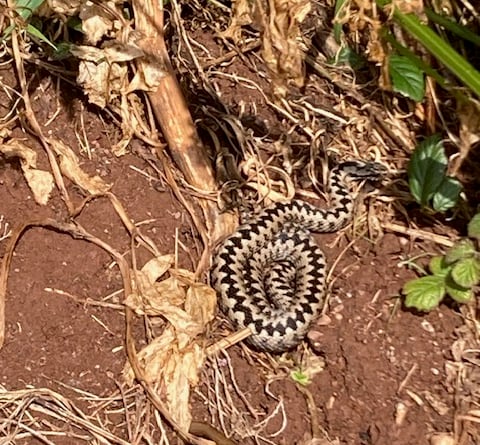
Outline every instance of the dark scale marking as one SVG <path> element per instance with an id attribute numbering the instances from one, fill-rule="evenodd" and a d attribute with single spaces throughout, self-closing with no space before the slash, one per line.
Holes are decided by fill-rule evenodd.
<path id="1" fill-rule="evenodd" d="M 320 301 L 320 299 L 313 294 L 309 294 L 305 295 L 305 298 L 310 305 L 319 303 Z"/>
<path id="2" fill-rule="evenodd" d="M 339 202 L 340 206 L 344 207 L 349 205 L 352 202 L 350 197 L 348 196 L 344 196 Z"/>
<path id="3" fill-rule="evenodd" d="M 314 313 L 310 304 L 304 303 L 300 303 L 300 305 L 305 313 L 312 315 L 314 315 Z"/>
<path id="4" fill-rule="evenodd" d="M 296 329 L 296 325 L 294 321 L 293 323 L 294 326 L 292 328 L 292 322 L 293 320 L 290 318 L 288 318 L 287 321 L 286 325 L 283 320 L 276 323 L 274 330 L 280 334 L 281 336 L 285 336 L 286 332 L 286 328 L 289 327 L 292 329 Z"/>
<path id="5" fill-rule="evenodd" d="M 303 324 L 306 322 L 304 312 L 302 312 L 302 311 L 298 309 L 295 311 L 296 317 L 295 316 L 296 322 Z"/>

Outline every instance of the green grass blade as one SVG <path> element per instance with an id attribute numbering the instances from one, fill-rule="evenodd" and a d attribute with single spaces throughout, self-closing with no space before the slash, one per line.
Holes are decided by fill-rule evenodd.
<path id="1" fill-rule="evenodd" d="M 45 35 L 41 33 L 38 29 L 31 25 L 27 25 L 27 32 L 32 36 L 44 42 L 49 45 L 52 49 L 56 51 L 57 47 L 51 42 L 49 40 Z"/>
<path id="2" fill-rule="evenodd" d="M 26 22 L 38 8 L 43 4 L 45 0 L 18 0 L 14 2 L 15 12 Z M 7 27 L 4 32 L 0 39 L 4 40 L 9 37 L 12 31 L 17 25 L 13 23 Z"/>
<path id="3" fill-rule="evenodd" d="M 441 26 L 456 35 L 462 39 L 469 41 L 475 45 L 480 46 L 480 36 L 471 31 L 466 27 L 457 23 L 453 20 L 446 16 L 438 14 L 426 7 L 424 10 L 428 19 L 433 22 Z"/>
<path id="4" fill-rule="evenodd" d="M 25 20 L 31 17 L 31 16 L 42 4 L 45 0 L 18 0 L 15 2 L 15 11 Z"/>
<path id="5" fill-rule="evenodd" d="M 412 14 L 404 14 L 396 9 L 394 13 L 394 19 L 411 35 L 417 40 L 435 57 L 443 64 L 473 92 L 480 98 L 480 73 L 466 60 L 432 30 L 427 26 L 421 23 L 418 17 Z"/>
<path id="6" fill-rule="evenodd" d="M 335 3 L 334 15 L 333 28 L 335 41 L 338 43 L 341 43 L 342 27 L 342 26 L 337 20 L 337 19 L 341 19 L 344 13 L 344 9 L 347 0 L 337 0 Z"/>

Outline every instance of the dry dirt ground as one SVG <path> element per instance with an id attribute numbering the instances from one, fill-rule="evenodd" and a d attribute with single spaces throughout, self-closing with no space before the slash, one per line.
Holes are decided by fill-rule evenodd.
<path id="1" fill-rule="evenodd" d="M 354 445 L 428 444 L 431 432 L 451 432 L 455 413 L 454 391 L 446 371 L 446 363 L 454 361 L 451 348 L 464 321 L 457 308 L 445 305 L 427 315 L 404 310 L 400 294 L 402 284 L 416 276 L 403 262 L 419 253 L 439 251 L 436 245 L 412 241 L 407 237 L 386 232 L 372 241 L 368 236 L 353 236 L 350 228 L 339 234 L 318 237 L 331 265 L 336 261 L 327 313 L 318 329 L 318 353 L 324 368 L 314 375 L 306 388 L 313 398 L 319 427 L 333 443 Z M 6 342 L 0 353 L 0 385 L 10 391 L 31 388 L 47 388 L 62 394 L 88 415 L 95 416 L 103 399 L 122 392 L 121 370 L 126 362 L 120 276 L 106 253 L 93 245 L 46 228 L 30 228 L 22 237 L 16 248 L 10 271 L 6 304 Z M 41 125 L 49 124 L 45 130 L 61 139 L 76 151 L 86 172 L 99 175 L 108 183 L 135 223 L 166 253 L 174 252 L 176 236 L 181 243 L 178 265 L 194 270 L 199 255 L 197 235 L 188 215 L 149 163 L 133 153 L 116 158 L 109 149 L 118 131 L 107 115 L 88 105 L 80 91 L 40 70 L 34 70 L 30 90 L 34 110 Z M 265 355 L 252 353 L 243 345 L 236 345 L 207 363 L 192 401 L 194 419 L 208 421 L 242 444 L 297 444 L 311 430 L 312 414 L 306 396 L 290 378 L 290 370 L 299 364 L 286 361 L 270 361 Z M 61 222 L 68 216 L 57 191 L 45 207 L 36 204 L 26 183 L 18 160 L 0 157 L 0 211 L 3 229 L 16 227 L 29 221 L 50 218 Z M 89 204 L 78 220 L 85 228 L 122 252 L 129 252 L 130 240 L 108 200 L 97 200 Z M 223 98 L 230 104 L 251 101 L 275 128 L 281 128 L 281 120 L 252 92 L 246 92 L 228 79 L 220 83 Z M 112 408 L 105 427 L 128 442 L 132 436 L 127 419 Z M 39 154 L 39 168 L 49 169 L 47 159 L 38 142 L 17 120 L 11 136 L 21 138 Z M 55 430 L 72 432 L 70 437 L 50 437 L 51 443 L 66 444 L 99 443 L 75 433 L 67 423 L 50 421 Z M 221 417 L 212 404 L 219 387 L 237 408 L 236 413 Z M 1 82 L 15 90 L 18 86 L 12 65 L 6 64 L 0 71 Z M 82 152 L 78 137 L 81 120 L 91 149 L 91 160 Z M 1 93 L 0 106 L 2 117 L 10 110 L 11 100 L 5 92 Z M 255 75 L 238 60 L 231 70 L 246 76 Z M 77 204 L 83 197 L 81 192 L 67 183 L 67 189 Z M 18 438 L 15 443 L 44 443 L 39 440 Z M 225 370 L 226 379 L 223 383 L 216 380 L 220 368 Z M 5 254 L 7 237 L 0 242 L 0 255 Z M 217 321 L 213 327 L 228 328 L 228 323 Z M 218 338 L 219 333 L 213 333 L 206 339 Z M 142 144 L 136 140 L 132 153 Z M 196 99 L 187 93 L 190 103 Z"/>

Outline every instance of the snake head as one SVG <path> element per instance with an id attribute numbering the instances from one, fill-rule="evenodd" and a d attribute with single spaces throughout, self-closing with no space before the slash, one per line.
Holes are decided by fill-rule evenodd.
<path id="1" fill-rule="evenodd" d="M 347 176 L 351 180 L 378 180 L 385 176 L 387 172 L 387 168 L 383 165 L 379 163 L 375 162 L 367 162 L 354 160 L 342 162 L 334 169 L 343 174 Z"/>

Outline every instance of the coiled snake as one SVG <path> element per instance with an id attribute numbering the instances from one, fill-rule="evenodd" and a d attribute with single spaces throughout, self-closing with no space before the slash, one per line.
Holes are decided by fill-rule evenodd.
<path id="1" fill-rule="evenodd" d="M 238 328 L 249 328 L 253 334 L 246 340 L 257 349 L 278 354 L 294 347 L 302 341 L 322 307 L 325 292 L 326 264 L 324 254 L 310 236 L 310 232 L 335 232 L 351 221 L 354 203 L 350 188 L 351 182 L 367 179 L 379 179 L 385 169 L 379 164 L 348 160 L 332 169 L 328 183 L 332 206 L 326 209 L 320 209 L 304 201 L 296 200 L 286 203 L 277 203 L 264 209 L 251 221 L 240 226 L 220 247 L 215 258 L 212 273 L 213 284 L 220 296 L 220 308 Z"/>

